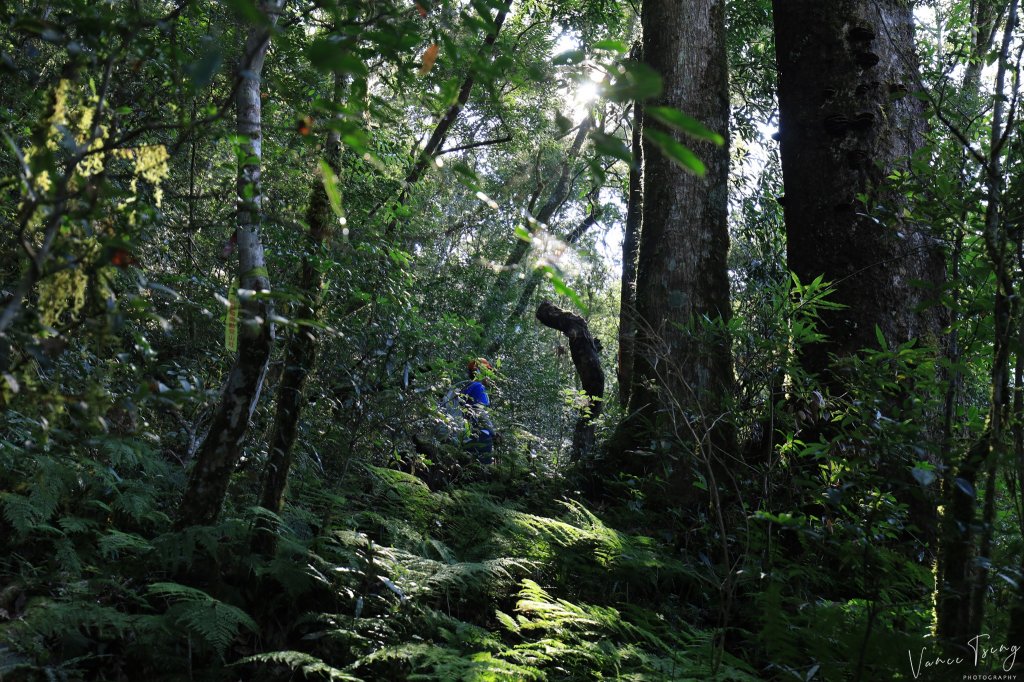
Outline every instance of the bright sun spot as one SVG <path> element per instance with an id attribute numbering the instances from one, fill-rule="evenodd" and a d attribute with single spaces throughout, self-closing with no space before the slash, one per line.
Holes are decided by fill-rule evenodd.
<path id="1" fill-rule="evenodd" d="M 577 107 L 585 105 L 590 103 L 597 99 L 598 95 L 598 84 L 592 81 L 588 81 L 583 83 L 577 88 L 574 99 L 574 103 Z"/>

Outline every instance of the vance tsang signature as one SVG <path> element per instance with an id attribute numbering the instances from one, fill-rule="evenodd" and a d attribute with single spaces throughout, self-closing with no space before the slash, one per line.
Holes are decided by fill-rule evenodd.
<path id="1" fill-rule="evenodd" d="M 973 664 L 976 669 L 984 665 L 987 667 L 998 661 L 1002 670 L 1008 672 L 1014 667 L 1020 646 L 1003 644 L 997 646 L 986 644 L 991 635 L 985 634 L 979 634 L 968 641 L 968 646 L 973 653 Z M 926 647 L 922 647 L 915 660 L 914 653 L 908 650 L 911 670 L 914 679 L 918 678 L 924 670 L 936 668 L 945 668 L 964 665 L 972 659 L 968 654 L 963 657 L 947 657 L 937 656 L 933 658 L 925 658 Z"/>

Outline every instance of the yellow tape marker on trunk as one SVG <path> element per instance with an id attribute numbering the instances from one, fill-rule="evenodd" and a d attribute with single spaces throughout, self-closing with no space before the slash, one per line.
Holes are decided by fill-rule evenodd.
<path id="1" fill-rule="evenodd" d="M 238 290 L 240 286 L 239 280 L 235 279 L 229 287 L 228 298 L 228 307 L 226 319 L 225 334 L 225 345 L 228 352 L 236 352 L 238 347 L 238 333 L 239 301 Z"/>

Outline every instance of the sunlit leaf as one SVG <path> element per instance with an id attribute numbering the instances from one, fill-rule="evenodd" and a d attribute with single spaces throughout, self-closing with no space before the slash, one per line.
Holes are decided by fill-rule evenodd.
<path id="1" fill-rule="evenodd" d="M 569 50 L 554 56 L 551 63 L 556 66 L 577 64 L 583 61 L 586 55 L 582 50 Z"/>
<path id="2" fill-rule="evenodd" d="M 699 139 L 708 141 L 718 145 L 724 144 L 724 138 L 719 134 L 711 130 L 695 119 L 672 107 L 662 106 L 644 108 L 645 113 L 666 125 L 681 131 Z"/>
<path id="3" fill-rule="evenodd" d="M 624 42 L 612 39 L 606 39 L 595 42 L 590 47 L 595 50 L 604 50 L 622 53 L 627 52 L 629 48 Z"/>
<path id="4" fill-rule="evenodd" d="M 342 197 L 337 176 L 329 164 L 325 161 L 321 159 L 319 163 L 324 186 L 330 205 L 336 216 L 343 217 L 342 206 Z"/>
<path id="5" fill-rule="evenodd" d="M 643 132 L 644 136 L 653 143 L 671 160 L 681 167 L 699 176 L 704 176 L 707 168 L 693 152 L 670 135 L 662 131 L 646 128 Z"/>
<path id="6" fill-rule="evenodd" d="M 663 89 L 661 76 L 648 65 L 633 61 L 626 61 L 621 66 L 621 72 L 618 76 L 605 91 L 607 98 L 612 101 L 623 102 L 650 99 L 660 95 Z"/>

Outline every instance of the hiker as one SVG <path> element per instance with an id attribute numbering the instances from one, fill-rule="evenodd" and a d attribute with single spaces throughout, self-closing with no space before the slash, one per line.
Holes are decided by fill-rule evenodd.
<path id="1" fill-rule="evenodd" d="M 468 451 L 474 453 L 481 464 L 492 464 L 494 460 L 492 455 L 496 433 L 486 409 L 490 404 L 485 384 L 487 372 L 493 371 L 490 364 L 485 358 L 477 358 L 469 361 L 467 368 L 470 382 L 459 391 L 459 400 L 464 418 L 468 426 L 468 438 L 463 441 L 463 448 Z"/>

